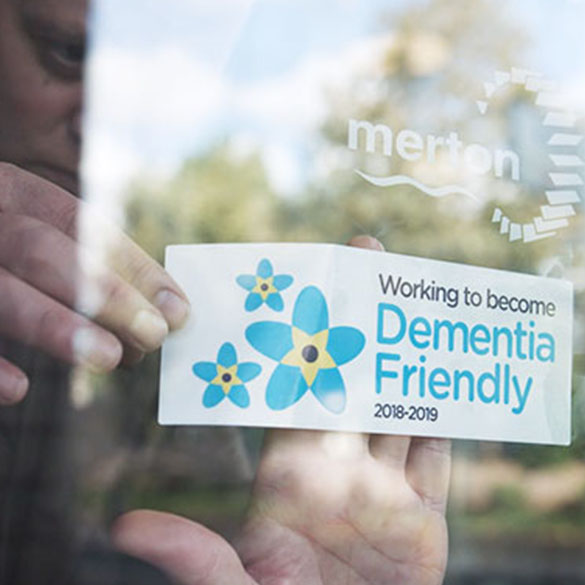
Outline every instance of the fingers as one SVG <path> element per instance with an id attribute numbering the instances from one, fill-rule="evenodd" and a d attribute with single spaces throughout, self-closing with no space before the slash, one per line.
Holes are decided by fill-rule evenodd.
<path id="1" fill-rule="evenodd" d="M 98 323 L 116 335 L 122 342 L 143 352 L 158 348 L 168 333 L 168 326 L 162 315 L 133 287 L 105 266 L 91 269 L 89 276 L 83 276 L 83 271 L 78 269 L 78 246 L 73 240 L 50 226 L 30 217 L 0 214 L 0 266 L 4 266 L 8 271 L 54 299 L 71 308 L 76 307 L 76 299 L 81 291 L 83 297 L 78 305 Z"/>
<path id="2" fill-rule="evenodd" d="M 107 266 L 123 280 L 132 286 L 165 319 L 170 330 L 176 330 L 184 324 L 190 314 L 190 306 L 187 297 L 177 284 L 164 269 L 127 236 L 104 221 L 91 214 L 83 219 L 82 224 L 88 223 L 87 229 L 83 229 L 83 246 L 89 251 L 80 258 L 82 272 L 89 274 L 91 283 L 95 259 L 99 258 L 102 265 Z"/>
<path id="3" fill-rule="evenodd" d="M 189 315 L 189 303 L 181 289 L 161 267 L 127 237 L 69 193 L 47 181 L 12 165 L 0 163 L 0 334 L 38 348 L 59 359 L 75 364 L 82 364 L 94 371 L 109 371 L 119 363 L 124 349 L 125 363 L 135 363 L 147 352 L 158 348 L 170 330 L 180 327 Z M 6 360 L 0 360 L 0 404 L 11 404 L 21 399 L 29 386 L 25 375 Z M 98 246 L 84 251 L 77 239 L 80 223 L 90 235 L 89 242 Z"/>
<path id="4" fill-rule="evenodd" d="M 189 302 L 184 292 L 165 270 L 125 234 L 97 215 L 94 210 L 89 211 L 88 208 L 80 208 L 81 216 L 80 221 L 83 245 L 89 253 L 81 258 L 81 268 L 91 274 L 92 262 L 88 262 L 86 258 L 99 259 L 122 279 L 136 289 L 165 319 L 170 330 L 175 330 L 181 327 L 187 319 L 190 311 Z"/>
<path id="5" fill-rule="evenodd" d="M 28 379 L 22 371 L 0 356 L 0 406 L 6 406 L 15 404 L 24 398 L 28 389 Z"/>
<path id="6" fill-rule="evenodd" d="M 77 198 L 46 180 L 10 164 L 0 163 L 0 212 L 12 215 L 26 215 L 37 219 L 52 226 L 74 239 L 77 234 L 78 214 L 81 204 Z"/>
<path id="7" fill-rule="evenodd" d="M 0 288 L 3 296 L 0 305 L 0 335 L 13 339 L 28 345 L 32 345 L 59 359 L 75 364 L 84 365 L 94 371 L 108 371 L 116 367 L 122 356 L 122 346 L 115 336 L 35 289 L 0 267 Z"/>
<path id="8" fill-rule="evenodd" d="M 135 288 L 117 274 L 104 266 L 94 266 L 90 268 L 87 261 L 82 262 L 78 296 L 77 309 L 112 333 L 126 346 L 143 353 L 156 350 L 162 343 L 169 332 L 169 325 L 161 313 Z"/>
<path id="9" fill-rule="evenodd" d="M 447 500 L 450 475 L 451 456 L 450 458 L 451 441 L 442 439 L 416 438 L 401 436 L 371 435 L 369 444 L 371 456 L 386 467 L 395 471 L 404 472 L 409 485 L 430 509 L 444 514 Z"/>
<path id="10" fill-rule="evenodd" d="M 164 317 L 168 324 L 170 330 L 176 330 L 184 324 L 190 312 L 189 302 L 185 294 L 165 270 L 128 237 L 122 234 L 113 248 L 112 253 L 108 260 L 113 269 L 125 280 L 133 285 Z"/>
<path id="11" fill-rule="evenodd" d="M 408 456 L 406 468 L 406 477 L 411 486 L 429 507 L 437 512 L 444 513 L 447 501 L 451 464 L 451 441 L 444 439 L 413 438 L 411 448 Z"/>
<path id="12" fill-rule="evenodd" d="M 170 329 L 174 330 L 183 325 L 189 315 L 189 303 L 185 295 L 177 284 L 162 268 L 128 237 L 91 209 L 67 192 L 47 181 L 14 166 L 0 163 L 0 212 L 9 216 L 27 216 L 54 228 L 75 241 L 81 226 L 85 239 L 91 246 L 91 252 L 101 257 L 107 265 L 134 288 L 163 315 Z"/>
<path id="13" fill-rule="evenodd" d="M 149 511 L 136 511 L 125 515 L 118 519 L 112 530 L 112 539 L 115 545 L 124 552 L 142 559 L 162 569 L 183 585 L 254 585 L 254 581 L 249 577 L 232 547 L 218 535 L 200 525 L 186 519 L 169 514 Z"/>
<path id="14" fill-rule="evenodd" d="M 75 303 L 77 274 L 77 262 L 76 245 L 73 240 L 51 226 L 36 219 L 22 215 L 13 215 L 0 212 L 0 265 L 16 276 L 57 299 L 71 306 Z"/>
<path id="15" fill-rule="evenodd" d="M 395 470 L 403 470 L 405 469 L 411 443 L 411 438 L 404 436 L 378 435 L 371 435 L 369 441 L 369 449 L 372 456 L 382 464 Z"/>

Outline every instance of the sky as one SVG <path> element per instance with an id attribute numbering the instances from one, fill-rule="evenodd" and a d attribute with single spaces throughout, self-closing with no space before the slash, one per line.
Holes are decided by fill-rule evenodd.
<path id="1" fill-rule="evenodd" d="M 379 13 L 399 9 L 422 0 L 224 0 L 94 0 L 86 105 L 86 138 L 83 163 L 86 195 L 117 202 L 128 181 L 136 174 L 162 176 L 171 174 L 185 158 L 203 151 L 224 135 L 231 135 L 242 150 L 260 148 L 274 188 L 285 195 L 297 191 L 306 179 L 307 144 L 328 114 L 328 106 L 322 91 L 323 85 L 343 90 L 355 71 L 367 72 L 390 38 L 387 33 L 382 36 Z M 585 103 L 585 3 L 581 0 L 492 0 L 506 8 L 512 18 L 520 19 L 531 36 L 537 41 L 521 66 L 537 70 L 561 83 L 574 104 Z"/>

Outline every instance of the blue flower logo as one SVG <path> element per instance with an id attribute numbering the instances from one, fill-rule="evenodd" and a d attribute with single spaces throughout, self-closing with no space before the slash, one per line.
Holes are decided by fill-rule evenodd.
<path id="1" fill-rule="evenodd" d="M 236 405 L 242 408 L 247 408 L 251 402 L 245 384 L 258 376 L 261 371 L 260 365 L 250 362 L 238 364 L 236 351 L 232 343 L 224 343 L 219 350 L 216 363 L 212 362 L 199 362 L 194 364 L 193 373 L 198 377 L 209 383 L 203 395 L 203 405 L 207 408 L 214 408 L 227 397 Z"/>
<path id="2" fill-rule="evenodd" d="M 283 299 L 280 293 L 291 285 L 293 281 L 292 275 L 274 275 L 272 265 L 269 260 L 263 258 L 258 265 L 256 275 L 239 275 L 236 280 L 239 285 L 249 292 L 245 304 L 245 309 L 249 312 L 256 310 L 264 303 L 276 311 L 282 311 L 284 307 Z"/>
<path id="3" fill-rule="evenodd" d="M 273 360 L 279 362 L 269 381 L 266 392 L 266 402 L 272 410 L 284 410 L 299 401 L 309 389 L 323 406 L 332 413 L 338 414 L 344 411 L 346 403 L 346 393 L 343 379 L 338 368 L 357 357 L 365 346 L 365 337 L 361 331 L 352 327 L 339 327 L 329 328 L 329 320 L 327 303 L 321 291 L 312 285 L 302 290 L 296 301 L 293 312 L 292 325 L 278 322 L 261 322 L 253 324 L 246 329 L 246 339 L 256 350 Z"/>

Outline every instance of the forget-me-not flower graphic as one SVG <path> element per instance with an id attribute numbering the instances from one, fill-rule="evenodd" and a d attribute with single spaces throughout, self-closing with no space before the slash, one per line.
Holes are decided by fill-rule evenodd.
<path id="1" fill-rule="evenodd" d="M 266 400 L 269 407 L 274 410 L 284 410 L 299 401 L 309 389 L 326 409 L 337 414 L 343 412 L 346 402 L 345 385 L 338 367 L 351 361 L 359 355 L 365 344 L 365 337 L 361 331 L 352 327 L 329 327 L 329 319 L 327 303 L 321 291 L 313 285 L 302 290 L 296 301 L 293 312 L 292 325 L 278 322 L 261 322 L 253 324 L 246 329 L 246 337 L 250 344 L 258 351 L 273 360 L 279 362 L 269 381 L 266 392 Z"/>
<path id="2" fill-rule="evenodd" d="M 283 274 L 279 275 L 274 275 L 273 267 L 269 260 L 263 258 L 258 265 L 256 275 L 239 275 L 236 280 L 239 285 L 249 292 L 245 304 L 245 309 L 249 312 L 256 310 L 264 303 L 276 311 L 282 311 L 284 307 L 284 303 L 280 292 L 286 289 L 292 284 L 293 280 L 292 276 Z"/>
<path id="3" fill-rule="evenodd" d="M 213 408 L 227 397 L 235 404 L 242 408 L 247 408 L 251 402 L 245 384 L 258 376 L 261 371 L 260 365 L 252 362 L 238 363 L 235 347 L 230 343 L 224 343 L 219 350 L 217 357 L 217 362 L 196 362 L 193 367 L 193 373 L 200 378 L 209 383 L 203 395 L 203 405 L 207 408 Z"/>

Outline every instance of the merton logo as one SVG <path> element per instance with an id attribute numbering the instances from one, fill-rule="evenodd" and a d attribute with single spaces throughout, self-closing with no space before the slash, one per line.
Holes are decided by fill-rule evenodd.
<path id="1" fill-rule="evenodd" d="M 441 165 L 442 172 L 437 172 L 437 177 L 444 176 L 445 166 L 452 172 L 448 176 L 464 177 L 456 182 L 428 184 L 412 176 L 404 174 L 393 174 L 389 176 L 375 176 L 356 168 L 355 172 L 375 187 L 391 187 L 409 185 L 430 196 L 437 198 L 449 195 L 462 195 L 479 201 L 482 197 L 467 184 L 474 184 L 473 177 L 488 176 L 520 185 L 523 179 L 521 156 L 512 149 L 491 148 L 478 142 L 465 143 L 457 131 L 448 131 L 443 135 L 423 134 L 408 128 L 393 128 L 379 121 L 349 119 L 347 147 L 353 151 L 361 151 L 374 155 L 398 158 L 411 163 L 424 163 L 426 169 Z M 555 85 L 538 73 L 512 67 L 509 72 L 497 71 L 492 79 L 484 84 L 484 95 L 475 102 L 480 116 L 485 116 L 493 98 L 507 87 L 520 86 L 526 91 L 533 94 L 535 106 L 544 110 L 541 117 L 547 162 L 550 166 L 545 191 L 546 203 L 540 207 L 540 214 L 528 222 L 515 220 L 499 207 L 494 208 L 492 222 L 509 241 L 529 243 L 555 236 L 562 229 L 568 227 L 570 218 L 577 213 L 574 205 L 581 202 L 580 191 L 585 184 L 579 171 L 585 164 L 578 151 L 584 137 L 575 130 L 577 116 L 564 108 L 560 94 Z"/>
<path id="2" fill-rule="evenodd" d="M 514 181 L 520 181 L 520 157 L 516 152 L 509 150 L 491 150 L 478 143 L 464 144 L 456 130 L 443 137 L 430 134 L 425 136 L 410 129 L 403 129 L 397 132 L 385 124 L 375 124 L 368 121 L 351 119 L 349 123 L 348 146 L 351 150 L 358 150 L 361 144 L 369 154 L 379 152 L 390 158 L 395 155 L 406 161 L 413 162 L 423 160 L 430 164 L 436 163 L 439 158 L 447 159 L 454 170 L 463 166 L 472 173 L 482 175 L 493 173 L 498 179 L 507 176 Z M 433 188 L 405 175 L 396 175 L 382 178 L 374 177 L 358 170 L 358 174 L 376 186 L 385 187 L 397 185 L 409 184 L 434 197 L 439 197 L 456 193 L 465 195 L 475 199 L 476 195 L 460 186 L 455 185 Z"/>

